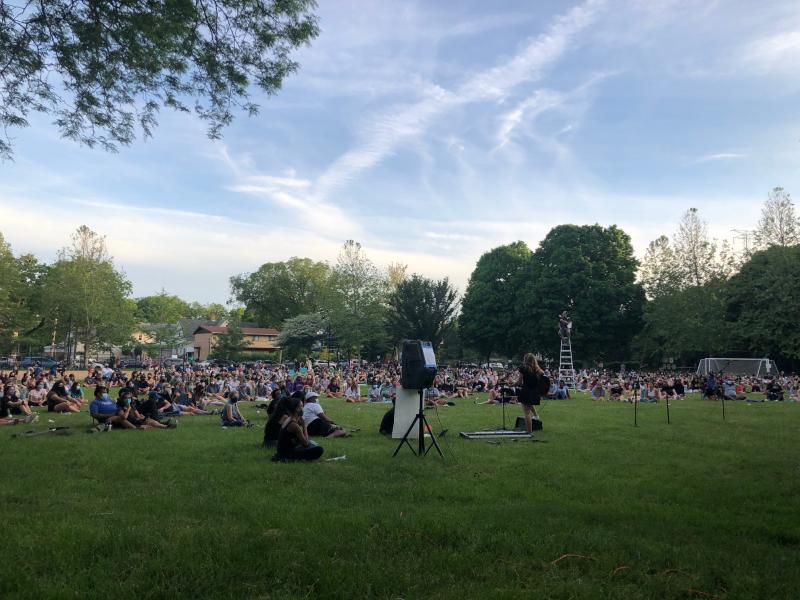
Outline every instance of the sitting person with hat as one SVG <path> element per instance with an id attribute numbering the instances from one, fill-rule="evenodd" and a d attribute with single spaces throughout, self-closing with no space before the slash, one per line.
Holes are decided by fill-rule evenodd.
<path id="1" fill-rule="evenodd" d="M 303 420 L 309 436 L 336 437 L 346 436 L 347 432 L 341 427 L 337 425 L 325 414 L 323 409 L 318 402 L 319 394 L 314 391 L 308 391 L 305 395 L 305 402 L 303 412 Z"/>

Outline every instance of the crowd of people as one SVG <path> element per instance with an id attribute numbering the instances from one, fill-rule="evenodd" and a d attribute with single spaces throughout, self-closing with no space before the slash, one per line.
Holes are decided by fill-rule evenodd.
<path id="1" fill-rule="evenodd" d="M 393 403 L 400 383 L 400 367 L 395 363 L 351 363 L 335 366 L 308 362 L 289 364 L 251 363 L 247 364 L 170 366 L 130 372 L 104 367 L 90 368 L 82 380 L 77 375 L 39 367 L 1 372 L 0 424 L 32 423 L 39 418 L 38 408 L 55 413 L 89 412 L 96 424 L 94 431 L 114 429 L 175 429 L 178 417 L 217 415 L 222 427 L 252 427 L 239 408 L 239 402 L 262 402 L 268 413 L 263 445 L 276 448 L 276 456 L 283 460 L 314 457 L 323 450 L 311 437 L 339 437 L 349 434 L 325 414 L 319 398 L 337 398 L 349 403 L 370 402 Z M 710 399 L 758 401 L 800 400 L 800 376 L 778 374 L 767 378 L 730 374 L 713 374 L 708 377 L 672 372 L 615 372 L 600 370 L 577 372 L 575 385 L 559 379 L 558 374 L 539 367 L 535 362 L 527 365 L 529 373 L 536 372 L 546 377 L 550 387 L 537 392 L 537 397 L 570 400 L 576 391 L 588 393 L 592 400 L 655 402 L 665 399 L 678 399 L 695 391 Z M 441 366 L 430 388 L 425 391 L 426 406 L 451 406 L 484 392 L 477 404 L 519 403 L 527 406 L 532 380 L 525 384 L 525 372 L 518 367 L 484 368 L 473 365 Z M 91 402 L 84 395 L 84 389 L 91 390 Z M 109 391 L 118 390 L 113 400 Z"/>

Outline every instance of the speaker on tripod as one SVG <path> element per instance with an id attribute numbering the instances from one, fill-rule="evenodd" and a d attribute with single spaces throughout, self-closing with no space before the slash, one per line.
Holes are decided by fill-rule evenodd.
<path id="1" fill-rule="evenodd" d="M 397 455 L 404 443 L 416 454 L 420 457 L 426 456 L 431 447 L 435 447 L 440 456 L 444 456 L 430 428 L 424 413 L 424 390 L 432 385 L 436 375 L 437 368 L 435 354 L 431 342 L 416 340 L 405 340 L 403 344 L 401 358 L 401 384 L 404 389 L 416 389 L 418 393 L 418 411 L 398 445 L 393 455 Z M 417 425 L 418 449 L 414 449 L 408 439 Z M 426 430 L 430 433 L 431 444 L 426 448 L 425 434 Z"/>

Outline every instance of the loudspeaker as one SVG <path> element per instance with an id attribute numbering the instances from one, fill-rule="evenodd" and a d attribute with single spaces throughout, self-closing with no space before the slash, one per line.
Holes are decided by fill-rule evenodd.
<path id="1" fill-rule="evenodd" d="M 525 431 L 525 421 L 524 417 L 516 417 L 515 429 Z M 532 418 L 532 430 L 537 431 L 543 429 L 542 421 L 536 418 Z"/>
<path id="2" fill-rule="evenodd" d="M 415 340 L 404 340 L 401 357 L 401 386 L 406 389 L 422 389 L 429 388 L 432 384 L 436 375 L 437 367 L 433 348 L 430 342 Z"/>

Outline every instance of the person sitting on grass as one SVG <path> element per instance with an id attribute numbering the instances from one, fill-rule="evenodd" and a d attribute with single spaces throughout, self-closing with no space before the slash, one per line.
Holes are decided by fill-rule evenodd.
<path id="1" fill-rule="evenodd" d="M 376 380 L 371 386 L 368 392 L 368 396 L 369 402 L 382 402 L 380 387 L 380 383 Z"/>
<path id="2" fill-rule="evenodd" d="M 122 417 L 118 422 L 113 424 L 113 427 L 145 429 L 151 428 L 162 429 L 173 428 L 177 425 L 172 422 L 165 424 L 161 423 L 138 412 L 132 404 L 132 395 L 130 392 L 120 393 L 117 403 L 117 416 Z M 132 424 L 132 428 L 127 426 Z"/>
<path id="3" fill-rule="evenodd" d="M 335 375 L 332 379 L 327 388 L 327 397 L 333 397 L 340 398 L 344 396 L 344 391 L 342 390 L 341 381 L 338 375 Z"/>
<path id="4" fill-rule="evenodd" d="M 75 413 L 80 412 L 80 404 L 70 397 L 63 381 L 59 379 L 55 383 L 53 387 L 47 395 L 46 399 L 48 412 L 55 412 L 66 413 L 73 412 Z"/>
<path id="5" fill-rule="evenodd" d="M 784 393 L 783 388 L 776 378 L 772 378 L 766 385 L 765 392 L 766 400 L 771 401 L 784 401 Z"/>
<path id="6" fill-rule="evenodd" d="M 620 401 L 623 399 L 624 391 L 624 385 L 621 379 L 613 381 L 610 387 L 609 392 L 611 400 Z"/>
<path id="7" fill-rule="evenodd" d="M 251 426 L 250 422 L 243 417 L 240 412 L 238 407 L 239 395 L 239 391 L 229 391 L 228 398 L 222 410 L 221 417 L 221 423 L 223 427 L 249 427 Z"/>
<path id="8" fill-rule="evenodd" d="M 123 424 L 123 419 L 118 414 L 118 406 L 110 397 L 106 388 L 102 385 L 97 385 L 94 391 L 94 400 L 90 403 L 89 408 L 90 415 L 94 419 L 103 427 L 110 427 L 116 424 L 124 428 L 134 428 L 131 424 L 126 421 Z"/>
<path id="9" fill-rule="evenodd" d="M 287 401 L 287 417 L 279 432 L 277 443 L 277 450 L 272 461 L 307 461 L 320 459 L 324 451 L 322 447 L 309 440 L 303 425 L 303 402 L 298 398 L 294 396 Z"/>
<path id="10" fill-rule="evenodd" d="M 722 382 L 721 391 L 722 397 L 727 400 L 746 400 L 746 394 L 739 394 L 736 389 L 736 385 L 732 378 L 728 377 Z"/>
<path id="11" fill-rule="evenodd" d="M 69 394 L 71 399 L 81 405 L 85 404 L 84 394 L 80 385 L 79 382 L 75 381 L 70 385 L 69 390 Z"/>
<path id="12" fill-rule="evenodd" d="M 44 405 L 46 401 L 47 390 L 43 381 L 38 381 L 33 389 L 29 392 L 27 400 L 29 405 L 40 406 Z"/>
<path id="13" fill-rule="evenodd" d="M 303 421 L 309 436 L 331 437 L 331 438 L 347 436 L 347 432 L 341 427 L 337 425 L 325 414 L 323 409 L 318 402 L 319 394 L 313 391 L 308 391 L 305 396 L 305 401 L 303 411 Z"/>
<path id="14" fill-rule="evenodd" d="M 38 420 L 38 415 L 34 414 L 28 405 L 27 401 L 18 396 L 16 385 L 12 383 L 7 383 L 4 387 L 2 396 L 0 399 L 0 415 L 8 418 L 14 415 L 25 415 L 26 423 Z"/>
<path id="15" fill-rule="evenodd" d="M 361 397 L 360 387 L 359 383 L 354 379 L 350 379 L 344 393 L 345 398 L 347 403 L 356 403 L 365 401 L 366 399 Z"/>
<path id="16" fill-rule="evenodd" d="M 556 389 L 554 392 L 554 399 L 571 399 L 571 395 L 569 390 L 566 386 L 564 381 L 559 381 Z"/>
<path id="17" fill-rule="evenodd" d="M 591 390 L 591 394 L 592 400 L 603 400 L 605 397 L 605 390 L 599 380 L 595 380 L 592 386 Z"/>

